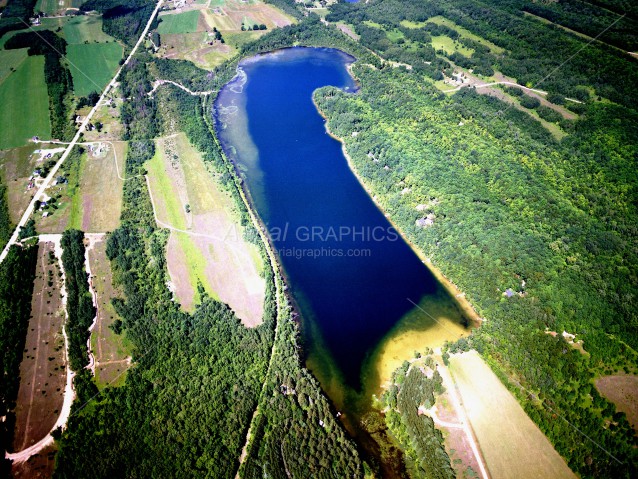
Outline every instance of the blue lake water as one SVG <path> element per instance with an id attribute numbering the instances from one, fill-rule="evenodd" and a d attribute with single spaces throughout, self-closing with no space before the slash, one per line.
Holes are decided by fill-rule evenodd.
<path id="1" fill-rule="evenodd" d="M 341 144 L 326 133 L 324 121 L 312 101 L 312 93 L 318 88 L 330 85 L 353 91 L 356 87 L 346 68 L 352 58 L 337 50 L 309 48 L 292 48 L 253 58 L 241 63 L 239 76 L 224 88 L 217 99 L 217 129 L 227 154 L 241 170 L 257 210 L 269 231 L 288 278 L 288 283 L 302 314 L 305 349 L 312 354 L 327 357 L 325 361 L 344 384 L 356 391 L 361 390 L 364 364 L 379 344 L 413 308 L 411 301 L 418 303 L 441 292 L 441 288 L 431 273 L 405 242 L 400 238 L 352 173 L 342 152 Z"/>

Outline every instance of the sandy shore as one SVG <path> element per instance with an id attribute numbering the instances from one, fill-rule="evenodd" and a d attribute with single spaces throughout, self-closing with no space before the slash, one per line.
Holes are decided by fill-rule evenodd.
<path id="1" fill-rule="evenodd" d="M 326 120 L 325 127 L 327 134 L 341 143 L 343 154 L 351 171 L 377 207 L 391 224 L 399 233 L 404 240 L 432 273 L 440 283 L 455 300 L 465 315 L 476 325 L 480 325 L 484 319 L 476 311 L 463 292 L 440 271 L 423 252 L 422 250 L 415 245 L 382 207 L 376 199 L 374 194 L 365 183 L 363 179 L 358 173 L 352 159 L 348 154 L 344 140 L 331 132 L 328 126 L 326 114 L 320 108 L 313 97 L 312 101 L 320 115 Z"/>

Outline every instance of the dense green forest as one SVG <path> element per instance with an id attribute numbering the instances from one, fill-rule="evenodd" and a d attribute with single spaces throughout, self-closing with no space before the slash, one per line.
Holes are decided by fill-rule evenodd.
<path id="1" fill-rule="evenodd" d="M 66 40 L 50 30 L 45 30 L 38 32 L 33 31 L 18 33 L 5 42 L 5 49 L 12 49 L 29 48 L 28 55 L 45 55 L 45 80 L 47 85 L 52 133 L 52 137 L 64 140 L 69 138 L 74 134 L 73 124 L 70 119 L 70 102 L 68 98 L 72 95 L 73 90 L 72 77 L 69 70 L 63 62 L 67 44 Z"/>
<path id="2" fill-rule="evenodd" d="M 450 463 L 450 459 L 443 446 L 443 435 L 435 426 L 431 416 L 418 414 L 419 407 L 431 408 L 435 402 L 435 395 L 443 392 L 442 380 L 430 355 L 423 360 L 425 365 L 405 363 L 393 373 L 391 385 L 382 396 L 381 403 L 386 410 L 385 421 L 393 435 L 398 439 L 404 452 L 404 459 L 411 478 L 416 479 L 427 479 L 431 478 L 448 479 L 456 477 Z M 433 373 L 430 379 L 425 374 L 425 367 Z"/>
<path id="3" fill-rule="evenodd" d="M 74 385 L 79 403 L 83 403 L 96 393 L 97 389 L 92 380 L 92 375 L 86 368 L 89 364 L 87 344 L 90 334 L 89 329 L 97 312 L 93 304 L 88 282 L 88 274 L 85 269 L 85 258 L 84 233 L 77 230 L 69 229 L 62 234 L 61 245 L 63 250 L 62 261 L 65 272 L 65 285 L 67 293 L 67 316 L 66 329 L 69 339 L 68 358 L 71 369 L 76 372 L 74 379 Z"/>
<path id="4" fill-rule="evenodd" d="M 33 14 L 34 8 L 38 0 L 8 0 L 5 6 L 0 8 L 0 37 L 10 31 L 23 29 L 29 25 L 29 19 Z"/>
<path id="5" fill-rule="evenodd" d="M 23 247 L 12 246 L 6 258 L 0 266 L 0 332 L 0 392 L 0 417 L 6 418 L 0 422 L 0 451 L 2 455 L 0 462 L 0 477 L 7 477 L 11 465 L 5 458 L 5 453 L 10 447 L 13 441 L 13 431 L 15 420 L 15 416 L 11 409 L 15 408 L 20 382 L 20 369 L 31 310 L 31 299 L 37 259 L 38 247 L 34 246 Z"/>

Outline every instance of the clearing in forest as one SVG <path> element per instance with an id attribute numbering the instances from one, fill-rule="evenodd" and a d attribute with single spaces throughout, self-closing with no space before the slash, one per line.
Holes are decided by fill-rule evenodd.
<path id="1" fill-rule="evenodd" d="M 516 477 L 522 479 L 544 477 L 573 479 L 576 477 L 546 437 L 527 415 L 517 401 L 482 359 L 475 350 L 471 352 L 451 355 L 449 367 L 460 394 L 463 405 L 477 439 L 491 477 L 495 479 Z"/>
<path id="2" fill-rule="evenodd" d="M 58 262 L 53 255 L 54 247 L 53 243 L 40 242 L 38 246 L 38 259 L 32 299 L 31 317 L 29 324 L 22 361 L 20 365 L 20 384 L 17 401 L 15 433 L 13 447 L 14 451 L 19 451 L 34 444 L 47 435 L 57 420 L 62 407 L 66 376 L 64 357 L 65 352 L 62 328 L 65 318 L 63 305 L 61 299 L 61 287 L 62 283 Z"/>
<path id="3" fill-rule="evenodd" d="M 154 158 L 147 163 L 149 183 L 159 226 L 172 228 L 167 248 L 167 265 L 175 293 L 184 308 L 190 311 L 195 306 L 198 281 L 208 293 L 229 305 L 246 326 L 255 326 L 262 322 L 266 281 L 260 276 L 263 265 L 257 247 L 244 239 L 243 232 L 233 200 L 209 174 L 198 151 L 193 147 L 183 133 L 157 140 L 157 152 Z"/>
<path id="4" fill-rule="evenodd" d="M 617 375 L 607 376 L 599 378 L 595 381 L 595 385 L 601 395 L 616 405 L 617 410 L 623 412 L 627 415 L 627 419 L 634 429 L 638 431 L 638 376 L 622 374 L 624 375 Z"/>

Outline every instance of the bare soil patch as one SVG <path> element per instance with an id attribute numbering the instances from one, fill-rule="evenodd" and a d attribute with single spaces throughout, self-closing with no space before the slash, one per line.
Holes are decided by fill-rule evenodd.
<path id="1" fill-rule="evenodd" d="M 14 451 L 19 451 L 34 444 L 47 435 L 56 422 L 62 407 L 66 376 L 62 330 L 64 319 L 64 311 L 60 296 L 61 281 L 58 264 L 52 257 L 54 247 L 52 243 L 40 243 L 32 303 L 32 317 L 29 324 L 23 357 L 20 367 L 20 375 L 21 379 L 16 408 L 16 421 L 14 441 Z"/>
<path id="2" fill-rule="evenodd" d="M 19 463 L 13 463 L 11 471 L 11 477 L 14 479 L 48 479 L 52 477 L 55 465 L 55 456 L 57 449 L 55 445 L 51 445 L 36 454 L 30 457 L 27 461 Z"/>
<path id="3" fill-rule="evenodd" d="M 615 404 L 618 410 L 625 413 L 629 422 L 636 431 L 638 431 L 638 376 L 632 375 L 615 375 L 598 378 L 595 382 L 595 386 L 604 397 Z"/>

